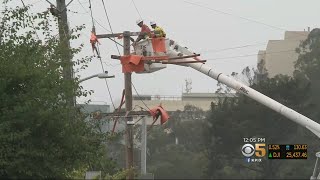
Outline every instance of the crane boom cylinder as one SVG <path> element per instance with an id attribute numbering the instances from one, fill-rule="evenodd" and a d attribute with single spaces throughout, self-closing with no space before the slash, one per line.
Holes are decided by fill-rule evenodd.
<path id="1" fill-rule="evenodd" d="M 289 119 L 299 124 L 304 127 L 305 127 L 311 131 L 320 138 L 320 124 L 301 114 L 285 106 L 278 102 L 259 92 L 239 82 L 234 79 L 223 74 L 204 64 L 200 63 L 185 63 L 190 67 L 222 83 L 251 98 L 273 110 L 283 115 Z M 168 53 L 169 57 L 177 56 L 179 52 L 171 50 Z M 192 61 L 197 61 L 193 58 L 186 58 L 182 60 L 183 61 L 189 62 Z"/>
<path id="2" fill-rule="evenodd" d="M 174 63 L 178 65 L 190 67 L 228 86 L 256 101 L 281 114 L 291 120 L 308 129 L 320 138 L 320 124 L 301 114 L 291 109 L 261 93 L 226 75 L 206 65 L 199 59 L 191 56 L 198 55 L 185 47 L 180 45 L 176 42 L 170 39 L 166 38 L 164 43 L 166 51 L 162 55 L 168 56 L 168 60 L 174 58 Z M 144 40 L 135 46 L 135 54 L 140 55 L 146 56 L 144 54 L 151 56 L 155 56 L 155 50 L 151 41 L 152 40 Z M 151 65 L 145 64 L 145 72 L 153 72 L 164 68 L 166 67 L 155 67 L 156 63 L 152 63 Z M 163 63 L 173 63 L 168 61 Z"/>
<path id="3" fill-rule="evenodd" d="M 198 55 L 191 51 L 186 47 L 180 45 L 174 41 L 167 38 L 165 40 L 166 52 L 160 55 L 165 55 L 172 59 L 178 59 L 173 62 L 178 65 L 190 67 L 226 85 L 256 101 L 277 112 L 291 120 L 308 129 L 320 138 L 320 124 L 301 114 L 293 110 L 274 100 L 263 94 L 228 76 L 221 73 L 206 65 L 199 59 L 193 56 Z M 135 54 L 140 55 L 147 56 L 145 55 L 154 56 L 155 51 L 151 40 L 145 40 L 135 45 Z M 165 66 L 158 67 L 153 65 L 154 63 L 150 64 L 145 64 L 145 73 L 149 73 L 165 68 Z M 317 171 L 319 168 L 318 158 L 317 160 L 313 174 L 309 179 L 320 179 L 320 175 Z M 315 155 L 320 159 L 320 151 Z M 161 62 L 164 63 L 174 63 L 169 61 L 167 62 Z"/>

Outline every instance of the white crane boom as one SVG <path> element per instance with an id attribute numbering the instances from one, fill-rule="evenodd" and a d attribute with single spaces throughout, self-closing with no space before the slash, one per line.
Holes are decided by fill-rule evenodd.
<path id="1" fill-rule="evenodd" d="M 256 101 L 281 114 L 291 120 L 310 130 L 311 131 L 320 138 L 320 124 L 301 114 L 291 109 L 261 93 L 253 89 L 218 71 L 202 63 L 186 63 L 185 65 L 194 69 L 226 85 Z M 166 53 L 170 57 L 177 57 L 180 52 L 184 55 L 190 55 L 195 54 L 186 48 L 181 46 L 174 42 L 173 45 L 171 42 L 170 50 Z M 193 58 L 185 58 L 178 61 L 182 62 L 184 61 L 188 62 L 197 60 Z"/>
<path id="2" fill-rule="evenodd" d="M 320 138 L 320 124 L 284 105 L 255 90 L 236 80 L 200 62 L 196 63 L 191 63 L 189 62 L 199 61 L 195 58 L 187 58 L 184 57 L 196 54 L 188 49 L 188 48 L 181 46 L 172 40 L 168 39 L 165 39 L 165 46 L 166 52 L 159 52 L 161 53 L 154 52 L 154 48 L 150 39 L 139 42 L 134 48 L 135 50 L 135 54 L 145 56 L 167 56 L 174 59 L 179 56 L 184 59 L 174 60 L 175 63 L 179 63 L 179 65 L 190 67 L 228 86 L 254 100 L 281 114 L 291 120 L 308 129 Z M 150 73 L 166 68 L 166 65 L 158 63 L 154 62 L 144 63 L 144 71 L 139 73 Z M 311 180 L 320 179 L 319 166 L 318 160 L 320 159 L 320 151 L 316 155 L 317 159 L 312 176 L 310 178 Z"/>
<path id="3" fill-rule="evenodd" d="M 224 74 L 202 63 L 191 63 L 189 62 L 198 61 L 194 58 L 183 58 L 185 59 L 174 60 L 174 62 L 179 62 L 179 65 L 186 66 L 190 67 L 230 87 L 254 100 L 281 114 L 291 120 L 310 130 L 311 131 L 320 138 L 320 124 L 301 114 L 268 97 L 265 95 Z M 194 55 L 195 53 L 191 51 L 187 48 L 180 45 L 174 41 L 169 39 L 165 39 L 165 43 L 166 53 L 155 53 L 150 39 L 139 42 L 134 48 L 137 55 L 150 56 L 167 56 L 170 58 L 175 58 L 177 57 Z M 145 63 L 144 67 L 145 71 L 141 73 L 151 73 L 167 67 L 165 65 L 158 63 Z"/>

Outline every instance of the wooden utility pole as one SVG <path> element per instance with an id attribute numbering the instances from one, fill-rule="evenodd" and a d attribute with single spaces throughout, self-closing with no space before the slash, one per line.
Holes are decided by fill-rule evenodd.
<path id="1" fill-rule="evenodd" d="M 72 57 L 70 49 L 70 44 L 69 40 L 70 38 L 68 22 L 66 4 L 65 0 L 56 0 L 56 3 L 57 9 L 59 13 L 58 17 L 59 35 L 61 46 L 61 51 L 63 66 L 63 76 L 66 82 L 67 81 L 72 81 L 73 79 L 73 70 Z M 67 100 L 68 104 L 72 106 L 75 105 L 75 97 L 73 97 L 73 93 L 69 92 L 67 92 Z M 72 2 L 70 0 L 69 4 Z"/>
<path id="2" fill-rule="evenodd" d="M 134 151 L 133 142 L 133 118 L 129 116 L 128 118 L 127 116 L 126 135 L 126 168 L 129 169 L 134 167 L 133 160 L 133 149 Z M 132 73 L 128 72 L 124 73 L 125 89 L 125 103 L 126 113 L 129 113 L 132 109 L 132 82 L 131 77 Z M 130 32 L 128 31 L 124 31 L 123 34 L 124 39 L 123 40 L 124 55 L 130 55 Z M 131 170 L 127 178 L 128 179 L 134 179 L 134 175 L 132 171 Z"/>
<path id="3" fill-rule="evenodd" d="M 134 155 L 133 136 L 133 124 L 134 124 L 132 115 L 134 114 L 139 115 L 150 115 L 149 112 L 137 112 L 139 113 L 132 112 L 132 87 L 131 74 L 133 73 L 124 73 L 125 87 L 125 98 L 126 118 L 127 118 L 125 138 L 126 146 L 125 144 L 126 154 L 126 168 L 129 169 L 134 167 L 134 163 L 133 159 Z M 103 38 L 107 38 L 112 40 L 115 41 L 111 38 L 119 37 L 123 37 L 123 41 L 124 55 L 130 55 L 130 44 L 131 36 L 136 36 L 140 35 L 140 32 L 134 32 L 124 31 L 123 33 L 103 34 L 98 34 L 95 36 L 99 39 Z M 130 171 L 129 176 L 128 174 L 127 179 L 134 179 L 134 175 L 133 171 Z M 112 113 L 108 115 L 106 116 L 115 116 L 118 114 L 116 113 Z M 120 112 L 119 116 L 124 116 Z"/>

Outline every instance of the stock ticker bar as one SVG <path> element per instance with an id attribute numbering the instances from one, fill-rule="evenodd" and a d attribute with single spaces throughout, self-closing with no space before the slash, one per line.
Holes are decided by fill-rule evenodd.
<path id="1" fill-rule="evenodd" d="M 307 159 L 307 145 L 305 144 L 284 145 L 274 144 L 269 144 L 268 147 L 268 159 Z"/>

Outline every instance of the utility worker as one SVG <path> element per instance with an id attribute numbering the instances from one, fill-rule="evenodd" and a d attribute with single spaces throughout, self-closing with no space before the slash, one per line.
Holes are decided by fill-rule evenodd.
<path id="1" fill-rule="evenodd" d="M 150 22 L 151 27 L 155 30 L 154 31 L 153 37 L 157 37 L 156 38 L 160 37 L 164 37 L 165 39 L 166 35 L 166 34 L 162 28 L 156 25 L 157 24 L 153 21 Z"/>
<path id="2" fill-rule="evenodd" d="M 96 51 L 97 57 L 100 58 L 100 55 L 97 49 L 96 44 L 96 43 L 100 44 L 100 43 L 97 38 L 95 34 L 94 29 L 93 29 L 91 33 L 90 42 L 91 44 L 94 57 L 95 57 L 95 55 L 94 51 Z"/>
<path id="3" fill-rule="evenodd" d="M 140 35 L 138 37 L 134 43 L 134 44 L 138 42 L 142 39 L 147 39 L 145 38 L 151 37 L 151 32 L 150 28 L 146 25 L 144 24 L 142 19 L 140 19 L 136 21 L 136 23 L 141 29 Z"/>
<path id="4" fill-rule="evenodd" d="M 59 10 L 58 11 L 52 3 L 50 6 L 50 8 L 48 8 L 51 14 L 56 17 L 60 19 L 61 16 L 59 15 L 61 14 Z"/>

